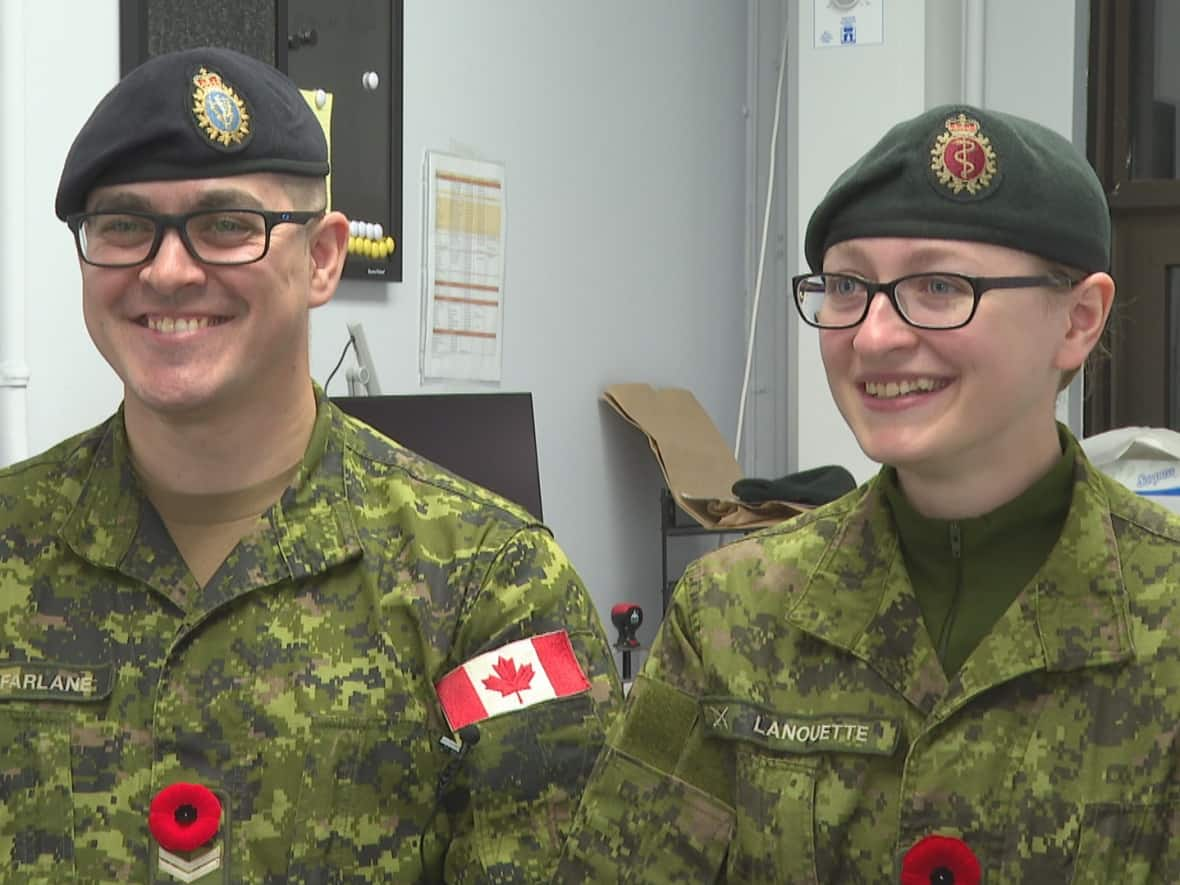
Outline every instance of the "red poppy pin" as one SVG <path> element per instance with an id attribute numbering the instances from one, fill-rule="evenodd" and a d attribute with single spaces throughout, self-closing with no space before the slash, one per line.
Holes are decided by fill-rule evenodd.
<path id="1" fill-rule="evenodd" d="M 904 855 L 901 872 L 901 885 L 979 885 L 982 873 L 980 864 L 972 849 L 960 839 L 937 835 L 929 835 L 916 842 Z"/>
<path id="2" fill-rule="evenodd" d="M 217 796 L 209 789 L 199 784 L 175 783 L 159 791 L 151 802 L 149 812 L 149 829 L 161 847 L 169 851 L 192 851 L 208 843 L 217 833 L 221 820 L 221 804 Z"/>

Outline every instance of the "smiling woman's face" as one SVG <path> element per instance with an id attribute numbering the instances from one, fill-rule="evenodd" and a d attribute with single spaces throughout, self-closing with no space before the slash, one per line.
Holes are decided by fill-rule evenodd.
<path id="1" fill-rule="evenodd" d="M 1065 335 L 1069 327 L 1069 298 L 1059 290 L 1033 288 L 986 291 L 970 324 L 951 330 L 921 330 L 906 324 L 882 294 L 873 299 L 864 322 L 852 329 L 820 331 L 821 352 L 832 396 L 865 453 L 872 459 L 898 468 L 942 472 L 982 468 L 992 452 L 1044 452 L 1044 434 L 1055 435 L 1054 412 Z M 952 272 L 973 276 L 1043 275 L 1047 266 L 1036 257 L 1007 248 L 974 242 L 899 238 L 864 238 L 837 243 L 825 253 L 823 269 L 882 282 L 921 272 Z"/>

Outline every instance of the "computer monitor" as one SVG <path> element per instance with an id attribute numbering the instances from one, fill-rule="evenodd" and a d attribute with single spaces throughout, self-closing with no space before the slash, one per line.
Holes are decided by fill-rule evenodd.
<path id="1" fill-rule="evenodd" d="M 543 518 L 532 401 L 531 393 L 495 393 L 430 394 L 333 397 L 332 401 L 344 411 L 433 462 L 522 506 L 539 519 Z"/>

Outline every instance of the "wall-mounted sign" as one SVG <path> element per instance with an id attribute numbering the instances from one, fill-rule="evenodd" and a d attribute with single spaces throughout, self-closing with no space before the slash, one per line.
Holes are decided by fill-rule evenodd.
<path id="1" fill-rule="evenodd" d="M 814 0 L 814 46 L 818 48 L 841 47 L 883 43 L 883 8 L 885 0 Z"/>

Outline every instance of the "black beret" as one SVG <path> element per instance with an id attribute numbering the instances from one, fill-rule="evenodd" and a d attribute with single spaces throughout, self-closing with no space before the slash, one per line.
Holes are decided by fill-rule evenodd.
<path id="1" fill-rule="evenodd" d="M 329 170 L 327 142 L 319 121 L 295 84 L 271 65 L 232 50 L 220 48 L 198 48 L 155 56 L 130 72 L 101 100 L 78 134 L 67 154 L 54 207 L 60 219 L 84 209 L 86 197 L 95 187 L 134 182 L 206 178 L 265 172 L 324 178 Z"/>
<path id="2" fill-rule="evenodd" d="M 758 503 L 769 501 L 781 501 L 805 504 L 819 505 L 833 501 L 856 488 L 855 479 L 847 469 L 838 465 L 826 465 L 798 472 L 773 480 L 746 478 L 736 481 L 732 487 L 732 493 L 743 502 Z"/>
<path id="3" fill-rule="evenodd" d="M 805 256 L 812 270 L 820 271 L 825 250 L 838 242 L 859 237 L 907 237 L 977 241 L 1010 247 L 1088 272 L 1107 270 L 1110 256 L 1110 215 L 1103 188 L 1087 160 L 1067 139 L 1039 124 L 1013 115 L 962 105 L 942 105 L 891 128 L 880 141 L 838 178 L 811 216 L 805 235 Z"/>

